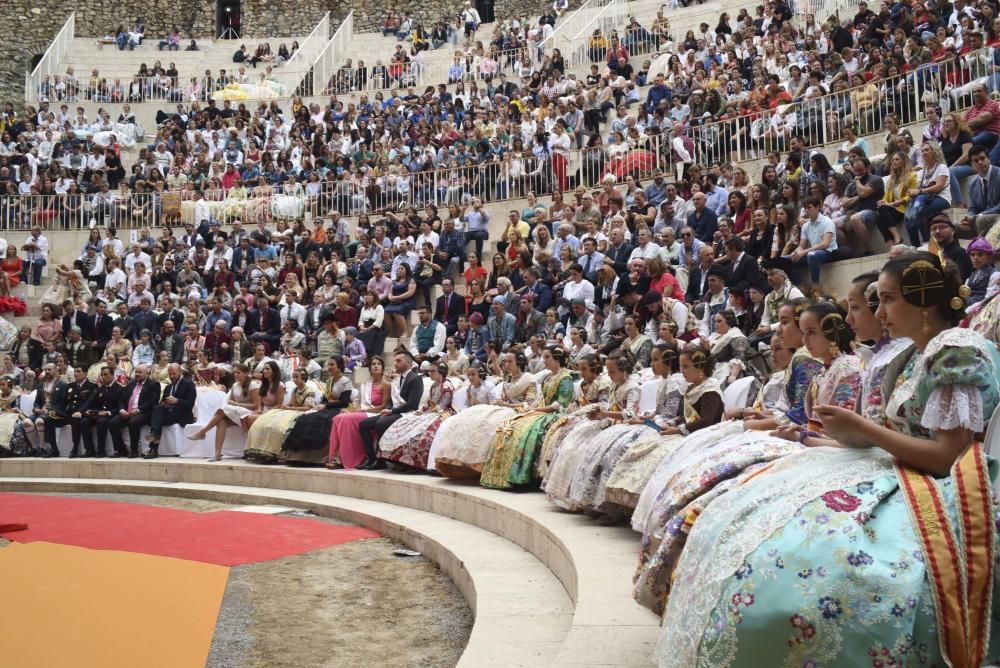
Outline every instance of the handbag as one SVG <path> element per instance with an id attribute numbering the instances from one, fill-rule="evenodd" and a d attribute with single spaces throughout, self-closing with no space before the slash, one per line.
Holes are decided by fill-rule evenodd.
<path id="1" fill-rule="evenodd" d="M 906 211 L 904 215 L 904 219 L 905 223 L 913 225 L 916 224 L 919 219 L 920 212 L 927 202 L 929 195 L 925 193 L 921 193 L 909 199 Z"/>

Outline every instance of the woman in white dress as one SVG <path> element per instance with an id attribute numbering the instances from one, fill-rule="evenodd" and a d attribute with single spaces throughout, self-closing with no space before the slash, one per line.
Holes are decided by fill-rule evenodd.
<path id="1" fill-rule="evenodd" d="M 215 428 L 215 444 L 214 455 L 209 461 L 220 461 L 227 430 L 232 425 L 238 425 L 246 431 L 247 429 L 243 422 L 244 418 L 252 414 L 258 414 L 261 409 L 261 400 L 259 392 L 261 382 L 253 379 L 247 366 L 243 364 L 238 364 L 232 369 L 235 380 L 223 406 L 218 409 L 209 421 L 200 429 L 187 437 L 191 440 L 203 440 L 209 430 Z"/>

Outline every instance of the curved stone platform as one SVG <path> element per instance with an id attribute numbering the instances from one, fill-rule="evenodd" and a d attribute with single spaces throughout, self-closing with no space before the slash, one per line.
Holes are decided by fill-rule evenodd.
<path id="1" fill-rule="evenodd" d="M 601 527 L 588 518 L 559 510 L 538 493 L 515 493 L 490 490 L 445 479 L 384 472 L 338 471 L 254 465 L 240 461 L 212 463 L 166 459 L 153 461 L 0 459 L 0 489 L 7 491 L 107 491 L 200 497 L 230 502 L 276 503 L 307 508 L 318 514 L 341 518 L 383 533 L 427 555 L 458 585 L 477 618 L 461 666 L 650 666 L 660 620 L 629 597 L 639 537 L 625 527 Z"/>

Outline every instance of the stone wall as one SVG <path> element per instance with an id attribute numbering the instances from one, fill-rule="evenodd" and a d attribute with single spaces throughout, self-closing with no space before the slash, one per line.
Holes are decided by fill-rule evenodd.
<path id="1" fill-rule="evenodd" d="M 290 2 L 279 0 L 244 0 L 242 4 L 244 37 L 306 36 L 326 11 L 335 19 L 331 31 L 336 29 L 336 22 L 354 9 L 356 31 L 374 30 L 380 25 L 386 11 L 409 12 L 419 21 L 430 22 L 442 16 L 457 13 L 461 8 L 461 0 L 390 0 L 377 4 L 378 10 L 373 11 L 371 0 L 294 0 Z M 143 17 L 147 27 L 147 36 L 158 38 L 176 24 L 184 37 L 204 38 L 216 35 L 216 2 L 212 0 L 91 0 L 76 8 L 77 36 L 96 37 L 112 33 L 120 22 L 129 27 L 138 15 Z M 9 37 L 0 43 L 0 102 L 13 101 L 18 108 L 22 104 L 25 73 L 35 56 L 43 53 L 67 19 L 72 5 L 52 0 L 9 0 L 0 4 L 0 25 L 8 25 Z M 498 19 L 516 15 L 534 15 L 551 4 L 551 0 L 497 0 L 495 11 Z"/>

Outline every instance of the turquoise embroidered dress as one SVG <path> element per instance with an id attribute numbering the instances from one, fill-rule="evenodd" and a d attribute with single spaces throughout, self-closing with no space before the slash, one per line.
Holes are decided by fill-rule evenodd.
<path id="1" fill-rule="evenodd" d="M 812 448 L 785 457 L 758 475 L 736 480 L 726 502 L 709 506 L 694 525 L 674 573 L 657 657 L 660 666 L 812 666 L 833 667 L 942 665 L 933 601 L 920 546 L 898 484 L 892 457 L 880 449 Z M 950 329 L 933 338 L 923 353 L 908 348 L 890 364 L 881 389 L 888 398 L 883 417 L 896 431 L 927 438 L 937 430 L 962 427 L 981 432 L 1000 399 L 1000 358 L 994 345 L 970 330 Z M 937 486 L 953 523 L 955 495 L 951 477 L 937 479 Z M 1000 653 L 1000 626 L 993 621 L 988 658 L 994 663 Z M 994 576 L 993 598 L 1000 593 Z"/>

